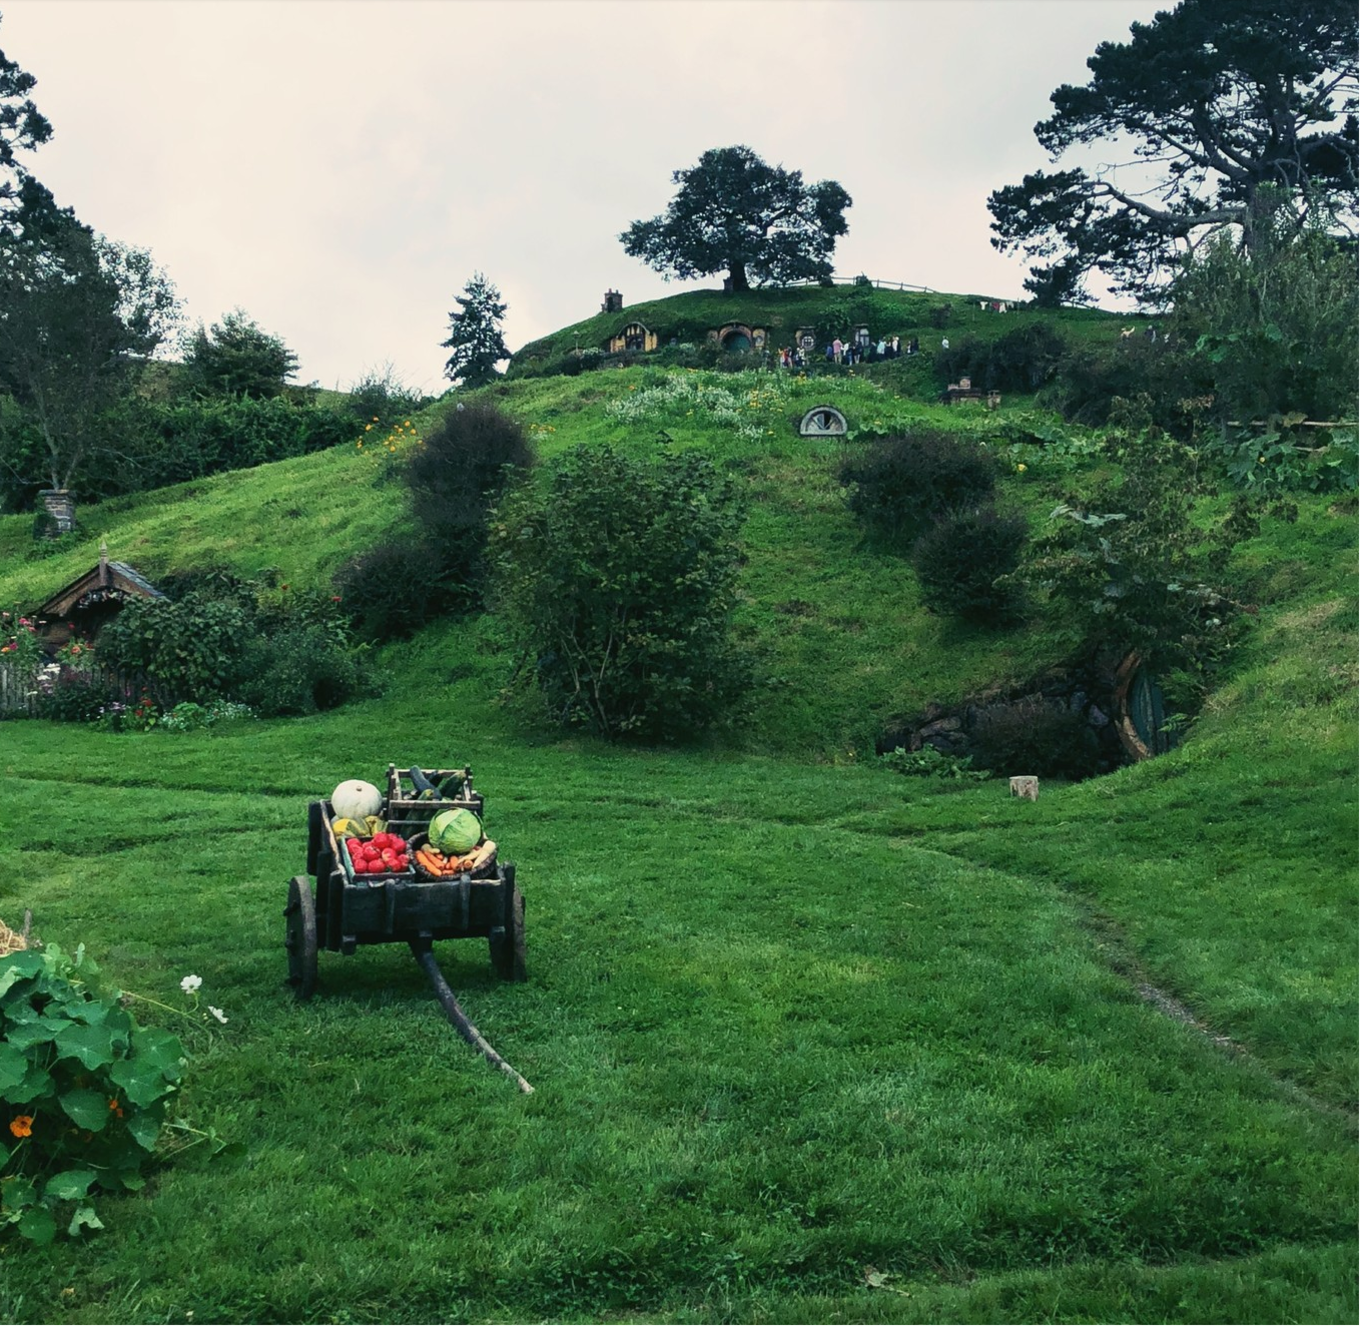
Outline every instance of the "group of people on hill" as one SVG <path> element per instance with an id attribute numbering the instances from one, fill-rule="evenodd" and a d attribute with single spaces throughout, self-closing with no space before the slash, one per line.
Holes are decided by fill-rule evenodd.
<path id="1" fill-rule="evenodd" d="M 904 354 L 911 356 L 920 353 L 919 338 L 914 336 L 903 346 L 899 335 L 888 338 L 881 338 L 877 341 L 835 338 L 825 346 L 824 356 L 828 363 L 850 365 L 895 359 Z M 779 366 L 790 369 L 800 369 L 806 366 L 807 360 L 802 349 L 796 346 L 779 348 Z"/>

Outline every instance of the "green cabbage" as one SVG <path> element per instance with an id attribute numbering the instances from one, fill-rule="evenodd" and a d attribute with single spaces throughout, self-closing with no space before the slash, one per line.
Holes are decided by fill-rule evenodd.
<path id="1" fill-rule="evenodd" d="M 439 812 L 431 821 L 428 833 L 430 845 L 449 856 L 467 854 L 482 840 L 482 825 L 476 814 L 465 808 Z"/>

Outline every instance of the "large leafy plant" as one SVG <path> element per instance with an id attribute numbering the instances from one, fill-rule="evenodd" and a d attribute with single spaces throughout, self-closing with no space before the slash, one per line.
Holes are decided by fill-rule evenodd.
<path id="1" fill-rule="evenodd" d="M 24 950 L 0 959 L 0 1192 L 0 1231 L 11 1226 L 38 1244 L 51 1242 L 63 1221 L 69 1235 L 103 1226 L 93 1207 L 96 1192 L 139 1190 L 145 1182 L 142 1172 L 162 1131 L 167 1100 L 175 1092 L 186 1062 L 181 1041 L 166 1031 L 139 1025 L 115 993 L 102 993 L 93 987 L 98 971 L 81 946 L 72 956 L 51 943 L 42 950 Z"/>

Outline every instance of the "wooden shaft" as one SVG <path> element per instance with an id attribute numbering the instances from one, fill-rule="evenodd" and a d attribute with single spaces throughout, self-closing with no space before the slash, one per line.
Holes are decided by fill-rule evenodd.
<path id="1" fill-rule="evenodd" d="M 431 942 L 427 940 L 410 940 L 408 944 L 417 961 L 428 977 L 449 1020 L 469 1044 L 480 1051 L 489 1062 L 512 1078 L 523 1093 L 531 1094 L 535 1089 L 489 1045 L 464 1013 L 441 971 L 433 954 Z"/>

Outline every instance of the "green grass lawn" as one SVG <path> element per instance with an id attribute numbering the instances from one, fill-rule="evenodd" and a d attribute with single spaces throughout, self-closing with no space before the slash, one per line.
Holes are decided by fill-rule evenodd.
<path id="1" fill-rule="evenodd" d="M 1062 655 L 1064 623 L 1039 617 L 1028 634 L 961 633 L 920 612 L 909 571 L 861 547 L 830 476 L 836 448 L 798 443 L 788 421 L 821 397 L 815 381 L 772 392 L 736 379 L 738 423 L 714 397 L 625 399 L 667 384 L 648 371 L 502 384 L 496 394 L 531 425 L 545 454 L 575 442 L 704 445 L 747 484 L 751 507 L 741 623 L 767 674 L 751 727 L 724 746 L 643 752 L 536 735 L 493 702 L 508 664 L 490 619 L 443 623 L 385 652 L 386 694 L 317 718 L 126 736 L 34 721 L 0 724 L 7 832 L 0 842 L 0 918 L 14 925 L 32 907 L 40 934 L 70 949 L 82 941 L 119 987 L 172 1003 L 187 972 L 231 1020 L 213 1039 L 194 1033 L 182 1117 L 231 1141 L 218 1157 L 190 1151 L 158 1171 L 145 1192 L 101 1202 L 106 1231 L 45 1249 L 6 1243 L 0 1314 L 12 1322 L 210 1321 L 1330 1322 L 1355 1320 L 1355 509 L 1304 500 L 1297 523 L 1268 522 L 1236 557 L 1260 617 L 1183 746 L 1163 759 L 1019 803 L 1000 779 L 963 786 L 897 777 L 871 758 L 873 735 L 898 713 L 1030 673 Z M 440 962 L 474 1023 L 537 1090 L 524 1097 L 457 1038 L 404 945 L 322 955 L 318 998 L 300 1006 L 284 984 L 285 882 L 305 867 L 306 805 L 346 777 L 380 781 L 388 763 L 469 764 L 528 901 L 529 982 L 500 985 L 476 940 L 439 945 Z M 248 572 L 274 565 L 306 585 L 405 518 L 381 462 L 344 449 L 87 510 L 83 544 L 28 561 L 28 518 L 0 518 L 0 601 L 29 603 L 89 567 L 104 536 L 112 554 L 153 573 L 222 564 Z M 1064 478 L 1040 460 L 1004 483 L 1038 521 Z M 846 413 L 927 411 L 847 380 Z M 1139 995 L 1143 984 L 1188 1008 L 1199 1028 Z M 955 426 L 994 430 L 980 413 Z"/>

